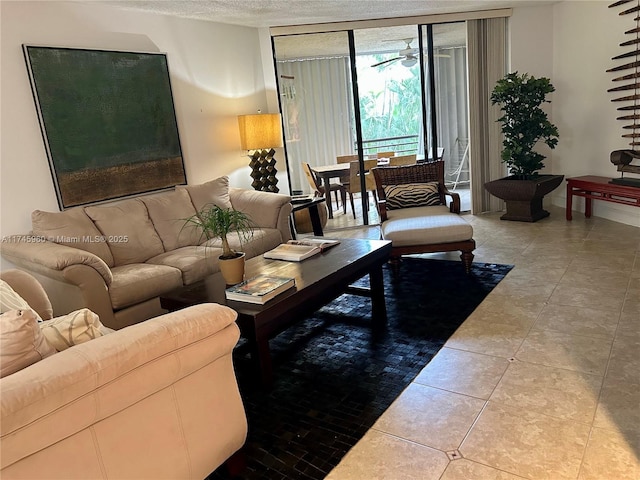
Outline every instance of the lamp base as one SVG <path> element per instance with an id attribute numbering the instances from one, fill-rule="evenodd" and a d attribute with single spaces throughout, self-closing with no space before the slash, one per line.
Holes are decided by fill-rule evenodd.
<path id="1" fill-rule="evenodd" d="M 252 171 L 250 176 L 254 179 L 251 186 L 256 190 L 261 191 L 266 191 L 275 193 L 279 192 L 279 188 L 275 185 L 279 182 L 276 176 L 277 171 L 275 167 L 277 161 L 273 158 L 275 154 L 275 149 L 265 150 L 255 150 L 252 155 L 248 156 L 251 158 L 249 165 Z"/>

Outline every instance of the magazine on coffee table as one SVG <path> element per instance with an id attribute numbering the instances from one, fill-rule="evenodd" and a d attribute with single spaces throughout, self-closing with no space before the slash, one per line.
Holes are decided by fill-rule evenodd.
<path id="1" fill-rule="evenodd" d="M 266 275 L 258 275 L 235 285 L 227 288 L 225 292 L 226 298 L 229 300 L 241 301 L 259 304 L 264 304 L 286 290 L 295 286 L 295 278 L 281 277 Z"/>
<path id="2" fill-rule="evenodd" d="M 326 239 L 308 238 L 310 239 L 290 240 L 286 243 L 282 244 L 271 250 L 264 253 L 263 256 L 269 259 L 274 259 L 298 262 L 315 255 L 321 253 L 334 246 L 340 243 L 337 239 Z"/>

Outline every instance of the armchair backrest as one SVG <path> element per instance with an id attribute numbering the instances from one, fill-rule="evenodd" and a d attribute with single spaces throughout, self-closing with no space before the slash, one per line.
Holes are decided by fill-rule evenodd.
<path id="1" fill-rule="evenodd" d="M 348 155 L 343 155 L 337 156 L 337 163 L 340 164 L 345 163 L 349 163 L 353 161 L 358 161 L 358 154 L 350 154 Z M 350 182 L 350 176 L 351 175 L 347 174 L 339 177 L 340 182 L 347 188 Z"/>
<path id="2" fill-rule="evenodd" d="M 389 165 L 394 166 L 409 165 L 416 164 L 417 160 L 417 154 L 412 154 L 410 155 L 405 155 L 394 157 L 389 158 Z"/>
<path id="3" fill-rule="evenodd" d="M 44 320 L 48 320 L 53 318 L 53 310 L 50 301 L 46 292 L 38 280 L 33 276 L 27 272 L 15 269 L 0 272 L 0 278 L 6 282 L 16 293 L 21 296 L 34 311 Z"/>
<path id="4" fill-rule="evenodd" d="M 348 163 L 352 161 L 357 161 L 358 159 L 358 155 L 356 154 L 350 154 L 348 155 L 341 155 L 336 157 L 337 159 L 337 163 Z"/>
<path id="5" fill-rule="evenodd" d="M 386 196 L 384 190 L 384 186 L 414 183 L 438 182 L 441 200 L 442 204 L 445 204 L 444 185 L 444 160 L 410 165 L 377 167 L 372 170 L 375 178 L 377 194 L 380 201 L 385 200 Z"/>
<path id="6" fill-rule="evenodd" d="M 360 192 L 361 188 L 360 181 L 360 170 L 359 161 L 352 161 L 350 164 L 350 174 L 349 189 L 350 193 Z M 371 159 L 367 160 L 364 160 L 364 170 L 366 190 L 376 190 L 375 178 L 371 172 L 377 165 L 378 161 L 377 159 Z"/>
<path id="7" fill-rule="evenodd" d="M 319 185 L 315 175 L 309 164 L 310 163 L 302 162 L 302 167 L 314 195 L 322 193 L 323 189 Z"/>

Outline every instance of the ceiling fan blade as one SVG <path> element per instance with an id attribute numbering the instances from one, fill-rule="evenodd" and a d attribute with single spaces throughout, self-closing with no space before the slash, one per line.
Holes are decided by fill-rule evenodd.
<path id="1" fill-rule="evenodd" d="M 396 58 L 389 59 L 375 64 L 371 65 L 372 68 L 375 67 L 395 61 L 400 59 L 404 57 L 394 57 Z"/>

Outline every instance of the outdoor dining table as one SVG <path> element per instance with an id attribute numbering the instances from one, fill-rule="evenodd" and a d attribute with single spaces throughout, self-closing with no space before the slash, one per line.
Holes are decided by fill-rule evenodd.
<path id="1" fill-rule="evenodd" d="M 324 192 L 328 211 L 328 217 L 333 219 L 333 213 L 332 204 L 330 196 L 329 184 L 332 177 L 333 178 L 348 177 L 350 172 L 350 163 L 337 163 L 334 164 L 312 167 L 312 169 L 321 180 L 321 184 L 324 188 Z M 381 158 L 377 160 L 379 166 L 388 165 L 390 159 L 386 158 Z"/>

